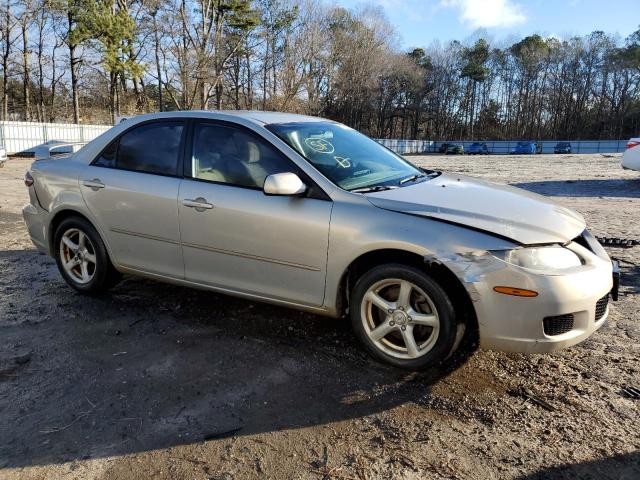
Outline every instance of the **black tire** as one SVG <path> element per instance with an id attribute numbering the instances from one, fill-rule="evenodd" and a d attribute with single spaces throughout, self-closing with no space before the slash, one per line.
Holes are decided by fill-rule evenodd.
<path id="1" fill-rule="evenodd" d="M 438 283 L 424 272 L 416 268 L 400 264 L 386 264 L 374 268 L 363 274 L 356 283 L 351 293 L 350 299 L 350 315 L 353 328 L 356 336 L 372 356 L 378 360 L 400 368 L 415 370 L 436 366 L 452 354 L 456 344 L 457 330 L 457 321 L 454 308 L 448 296 Z M 440 323 L 438 336 L 432 348 L 421 356 L 413 359 L 401 359 L 388 354 L 381 350 L 368 335 L 364 325 L 361 308 L 365 295 L 371 286 L 386 279 L 399 279 L 411 282 L 429 296 L 437 311 Z"/>
<path id="2" fill-rule="evenodd" d="M 97 231 L 90 222 L 83 218 L 78 216 L 75 216 L 64 219 L 58 226 L 55 232 L 53 245 L 55 258 L 59 271 L 66 282 L 72 287 L 78 291 L 85 294 L 96 294 L 101 293 L 109 289 L 118 283 L 122 277 L 120 273 L 113 267 L 103 241 Z M 86 283 L 81 283 L 77 281 L 65 270 L 61 256 L 61 245 L 63 234 L 72 229 L 77 229 L 86 235 L 89 239 L 93 248 L 96 261 L 95 266 L 91 280 Z"/>

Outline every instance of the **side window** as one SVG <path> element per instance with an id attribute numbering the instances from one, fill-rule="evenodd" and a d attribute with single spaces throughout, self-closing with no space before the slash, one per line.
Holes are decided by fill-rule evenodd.
<path id="1" fill-rule="evenodd" d="M 272 174 L 293 171 L 297 170 L 287 158 L 265 140 L 257 136 L 237 128 L 213 124 L 201 123 L 195 125 L 193 139 L 192 162 L 192 169 L 191 174 L 193 178 L 252 188 L 262 188 L 266 177 Z"/>
<path id="2" fill-rule="evenodd" d="M 125 133 L 116 141 L 112 142 L 94 162 L 94 165 L 151 173 L 169 175 L 176 175 L 182 134 L 184 126 L 183 122 L 175 122 L 161 122 L 144 124 Z"/>
<path id="3" fill-rule="evenodd" d="M 103 151 L 99 157 L 95 161 L 94 159 L 93 165 L 112 168 L 116 168 L 116 152 L 118 144 L 117 138 L 111 142 Z"/>

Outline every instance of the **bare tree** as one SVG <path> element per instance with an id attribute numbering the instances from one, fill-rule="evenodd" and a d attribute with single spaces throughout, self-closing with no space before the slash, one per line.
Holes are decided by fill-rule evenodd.
<path id="1" fill-rule="evenodd" d="M 0 51 L 2 67 L 2 118 L 112 122 L 117 114 L 161 110 L 205 108 L 251 108 L 276 109 L 330 117 L 375 136 L 439 139 L 463 139 L 624 138 L 640 130 L 640 29 L 623 41 L 603 32 L 563 39 L 530 35 L 510 44 L 494 44 L 480 37 L 463 43 L 457 41 L 404 51 L 398 47 L 396 31 L 379 8 L 365 7 L 349 9 L 332 6 L 323 0 L 4 0 L 0 9 Z"/>
<path id="2" fill-rule="evenodd" d="M 3 5 L 2 12 L 2 61 L 3 78 L 2 79 L 2 118 L 5 120 L 9 118 L 9 87 L 10 67 L 11 53 L 13 45 L 17 38 L 13 36 L 13 32 L 15 25 L 15 18 L 12 13 L 14 6 L 11 0 L 6 0 Z"/>

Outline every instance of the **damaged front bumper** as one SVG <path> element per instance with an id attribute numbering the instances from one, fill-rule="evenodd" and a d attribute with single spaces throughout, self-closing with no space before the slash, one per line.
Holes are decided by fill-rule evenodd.
<path id="1" fill-rule="evenodd" d="M 550 352 L 574 345 L 586 339 L 605 323 L 609 310 L 607 301 L 610 291 L 616 296 L 617 289 L 615 285 L 611 260 L 595 255 L 580 246 L 575 246 L 585 260 L 585 264 L 569 272 L 561 274 L 541 274 L 501 261 L 488 252 L 424 257 L 427 262 L 437 261 L 451 269 L 463 283 L 472 301 L 478 321 L 480 344 L 483 348 L 512 352 L 535 353 Z M 536 296 L 528 297 L 509 295 L 494 291 L 495 286 L 511 286 L 515 288 L 536 292 Z"/>
<path id="2" fill-rule="evenodd" d="M 615 301 L 617 301 L 619 297 L 619 293 L 621 274 L 619 262 L 615 260 L 612 260 L 612 268 L 613 286 L 611 290 L 611 298 Z"/>

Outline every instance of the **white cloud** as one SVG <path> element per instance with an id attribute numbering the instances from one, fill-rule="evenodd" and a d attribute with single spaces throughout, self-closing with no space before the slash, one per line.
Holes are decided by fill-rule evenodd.
<path id="1" fill-rule="evenodd" d="M 524 23 L 526 19 L 522 6 L 510 0 L 442 0 L 442 5 L 448 7 L 456 7 L 460 12 L 460 20 L 474 28 L 508 27 Z"/>

